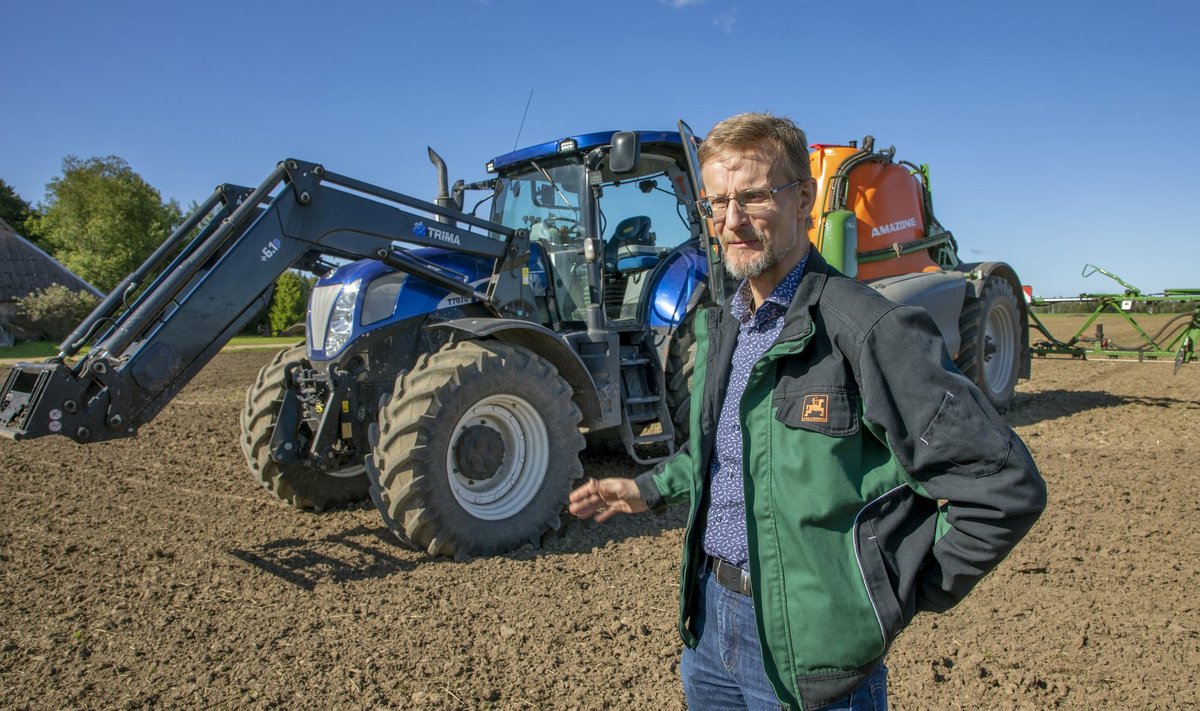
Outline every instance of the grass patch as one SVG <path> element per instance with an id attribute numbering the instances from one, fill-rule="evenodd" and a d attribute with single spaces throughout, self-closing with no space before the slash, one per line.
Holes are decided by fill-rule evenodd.
<path id="1" fill-rule="evenodd" d="M 35 360 L 45 359 L 57 354 L 59 345 L 46 341 L 25 341 L 6 348 L 0 348 L 0 359 Z M 229 349 L 275 349 L 280 350 L 295 344 L 302 339 L 295 336 L 282 336 L 278 337 L 264 336 L 236 336 L 224 348 Z"/>
<path id="2" fill-rule="evenodd" d="M 297 336 L 236 336 L 224 348 L 233 348 L 248 349 L 252 348 L 275 349 L 282 349 L 302 342 L 304 338 Z"/>
<path id="3" fill-rule="evenodd" d="M 45 341 L 24 341 L 7 348 L 0 348 L 0 359 L 42 359 L 55 355 L 58 351 L 57 344 Z"/>

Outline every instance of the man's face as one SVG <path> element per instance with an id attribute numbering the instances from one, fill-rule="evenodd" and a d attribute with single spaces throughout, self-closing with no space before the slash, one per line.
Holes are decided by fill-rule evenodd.
<path id="1" fill-rule="evenodd" d="M 714 228 L 724 249 L 725 269 L 736 279 L 748 279 L 769 291 L 798 263 L 808 249 L 807 222 L 815 194 L 815 185 L 811 180 L 775 193 L 766 209 L 748 215 L 735 200 L 731 200 L 724 215 L 716 214 L 713 219 Z M 775 147 L 767 145 L 715 156 L 703 165 L 701 172 L 707 194 L 732 196 L 750 189 L 774 188 L 790 183 L 794 178 L 785 174 L 781 161 L 777 160 Z"/>

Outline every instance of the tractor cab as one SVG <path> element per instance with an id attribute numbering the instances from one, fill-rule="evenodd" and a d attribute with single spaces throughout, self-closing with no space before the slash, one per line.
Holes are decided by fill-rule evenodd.
<path id="1" fill-rule="evenodd" d="M 528 148 L 496 158 L 487 168 L 499 174 L 491 219 L 509 227 L 529 229 L 531 250 L 529 278 L 538 308 L 538 321 L 559 331 L 585 326 L 589 305 L 597 306 L 605 322 L 619 328 L 621 323 L 670 325 L 680 322 L 699 274 L 702 281 L 705 268 L 694 254 L 677 249 L 698 237 L 699 225 L 689 220 L 686 206 L 692 199 L 679 134 L 663 132 L 606 132 L 577 136 Z M 682 272 L 664 282 L 659 276 L 673 270 Z"/>

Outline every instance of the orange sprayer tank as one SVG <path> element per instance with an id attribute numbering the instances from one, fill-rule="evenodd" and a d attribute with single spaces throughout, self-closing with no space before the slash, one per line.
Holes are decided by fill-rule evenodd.
<path id="1" fill-rule="evenodd" d="M 850 169 L 845 190 L 845 209 L 854 211 L 857 222 L 857 250 L 859 254 L 892 248 L 918 240 L 926 236 L 926 217 L 924 213 L 923 188 L 919 178 L 902 165 L 871 160 L 859 163 Z M 847 160 L 862 151 L 852 146 L 813 145 L 810 155 L 812 173 L 817 182 L 817 195 L 812 214 L 814 227 L 809 236 L 817 248 L 821 248 L 820 240 L 822 216 L 833 207 L 835 199 L 829 188 L 841 189 L 834 178 Z M 858 264 L 857 279 L 865 280 L 938 268 L 925 249 L 911 253 Z"/>

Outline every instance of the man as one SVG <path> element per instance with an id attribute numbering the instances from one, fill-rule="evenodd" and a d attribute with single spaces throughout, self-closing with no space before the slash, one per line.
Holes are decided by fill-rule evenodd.
<path id="1" fill-rule="evenodd" d="M 707 197 L 699 202 L 722 244 L 727 272 L 743 282 L 726 307 L 696 315 L 697 349 L 690 441 L 674 457 L 636 479 L 591 480 L 571 493 L 571 513 L 599 520 L 690 500 L 682 564 L 680 631 L 685 643 L 680 670 L 689 709 L 853 709 L 886 707 L 885 651 L 918 610 L 943 611 L 957 603 L 1028 531 L 1045 505 L 1045 487 L 1026 448 L 975 387 L 953 367 L 934 323 L 922 309 L 895 304 L 830 267 L 811 246 L 806 234 L 815 195 L 805 136 L 790 120 L 765 114 L 742 114 L 718 123 L 700 146 L 699 157 Z"/>

